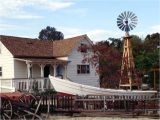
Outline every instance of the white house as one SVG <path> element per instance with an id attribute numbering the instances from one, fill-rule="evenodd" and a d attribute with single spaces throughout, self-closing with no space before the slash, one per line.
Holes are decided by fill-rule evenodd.
<path id="1" fill-rule="evenodd" d="M 0 35 L 0 79 L 12 79 L 17 80 L 15 79 L 34 78 L 41 78 L 48 77 L 49 74 L 56 77 L 60 77 L 63 79 L 68 79 L 74 82 L 87 85 L 99 87 L 99 77 L 96 73 L 95 68 L 93 67 L 88 63 L 82 63 L 83 58 L 83 54 L 87 54 L 90 55 L 93 53 L 90 51 L 78 51 L 79 46 L 84 45 L 92 45 L 92 44 L 91 40 L 86 36 L 88 35 L 83 35 L 75 37 L 57 41 L 44 41 L 37 39 L 24 38 L 18 37 Z"/>

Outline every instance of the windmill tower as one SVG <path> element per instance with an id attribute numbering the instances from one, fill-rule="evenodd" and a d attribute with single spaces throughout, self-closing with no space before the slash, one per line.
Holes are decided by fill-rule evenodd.
<path id="1" fill-rule="evenodd" d="M 123 31 L 125 31 L 125 35 L 124 39 L 123 50 L 122 62 L 121 71 L 121 76 L 122 76 L 120 80 L 119 87 L 123 89 L 128 89 L 132 90 L 134 88 L 138 89 L 139 84 L 138 83 L 136 79 L 135 67 L 134 60 L 132 52 L 131 43 L 131 37 L 129 36 L 129 32 L 131 29 L 132 31 L 135 26 L 136 28 L 137 21 L 137 17 L 134 13 L 127 11 L 126 13 L 126 11 L 122 13 L 118 16 L 117 21 L 117 26 Z"/>

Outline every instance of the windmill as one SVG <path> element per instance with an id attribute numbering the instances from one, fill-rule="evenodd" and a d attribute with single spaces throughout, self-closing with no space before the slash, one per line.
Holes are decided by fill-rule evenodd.
<path id="1" fill-rule="evenodd" d="M 118 16 L 117 21 L 117 26 L 123 31 L 125 31 L 125 35 L 124 39 L 123 50 L 122 62 L 121 71 L 121 76 L 122 76 L 120 80 L 119 87 L 123 89 L 128 89 L 132 90 L 133 89 L 138 89 L 140 85 L 139 84 L 139 80 L 138 82 L 137 77 L 135 71 L 135 66 L 132 52 L 131 45 L 131 40 L 130 42 L 131 36 L 129 36 L 129 31 L 134 29 L 136 27 L 137 23 L 137 17 L 134 13 L 129 11 L 126 11 L 122 13 Z"/>

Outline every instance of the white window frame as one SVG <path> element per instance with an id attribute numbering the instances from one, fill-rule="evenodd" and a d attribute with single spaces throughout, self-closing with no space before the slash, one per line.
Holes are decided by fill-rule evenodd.
<path id="1" fill-rule="evenodd" d="M 77 72 L 78 76 L 80 74 L 90 74 L 90 65 L 86 64 L 88 65 L 81 64 L 77 64 Z"/>

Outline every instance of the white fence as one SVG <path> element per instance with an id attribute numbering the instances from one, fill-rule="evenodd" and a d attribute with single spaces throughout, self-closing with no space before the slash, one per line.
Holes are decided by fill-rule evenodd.
<path id="1" fill-rule="evenodd" d="M 29 78 L 31 79 L 25 78 L 16 78 L 18 79 L 14 78 L 16 79 L 0 79 L 0 92 L 13 92 L 18 90 L 21 91 L 45 91 L 43 90 L 52 88 L 51 83 L 50 85 L 50 80 L 47 78 Z"/>

